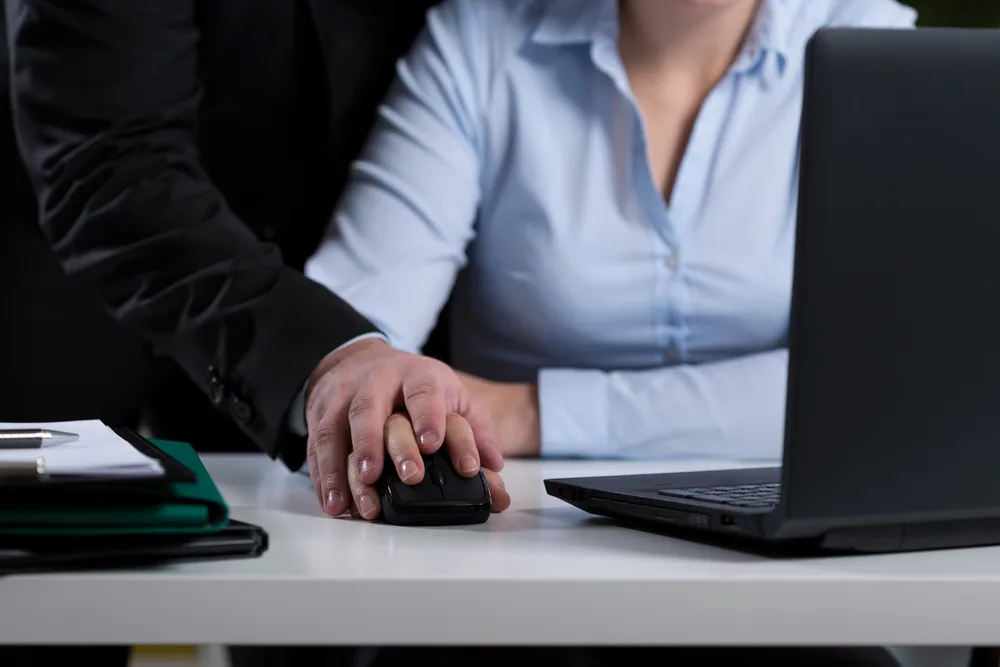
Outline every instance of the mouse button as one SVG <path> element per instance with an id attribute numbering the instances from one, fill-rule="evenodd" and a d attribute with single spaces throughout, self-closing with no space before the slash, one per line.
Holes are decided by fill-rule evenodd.
<path id="1" fill-rule="evenodd" d="M 441 467 L 448 464 L 449 459 L 444 448 L 443 447 L 431 454 L 422 454 L 423 463 L 426 471 L 435 466 Z"/>
<path id="2" fill-rule="evenodd" d="M 481 472 L 474 477 L 468 478 L 454 476 L 443 490 L 445 499 L 450 500 L 456 500 L 473 502 L 482 500 L 488 493 L 483 473 Z"/>
<path id="3" fill-rule="evenodd" d="M 446 475 L 444 470 L 439 465 L 433 465 L 427 469 L 427 475 L 433 484 L 439 487 L 444 486 L 446 482 Z"/>
<path id="4" fill-rule="evenodd" d="M 424 480 L 414 485 L 408 485 L 400 481 L 392 486 L 392 494 L 397 501 L 408 504 L 416 504 L 432 502 L 440 502 L 442 497 L 440 488 L 432 483 L 425 474 Z"/>

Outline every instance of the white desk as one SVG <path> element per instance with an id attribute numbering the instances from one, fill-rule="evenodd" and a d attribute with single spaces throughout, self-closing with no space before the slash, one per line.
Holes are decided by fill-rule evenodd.
<path id="1" fill-rule="evenodd" d="M 545 495 L 540 482 L 548 476 L 649 472 L 651 465 L 510 462 L 504 475 L 515 502 L 510 510 L 477 527 L 403 528 L 321 516 L 308 481 L 261 456 L 212 456 L 205 459 L 238 518 L 264 525 L 271 537 L 270 552 L 255 560 L 180 565 L 147 572 L 0 577 L 0 643 L 451 644 L 846 644 L 955 645 L 1000 644 L 1000 549 L 778 562 L 629 530 L 588 516 Z"/>

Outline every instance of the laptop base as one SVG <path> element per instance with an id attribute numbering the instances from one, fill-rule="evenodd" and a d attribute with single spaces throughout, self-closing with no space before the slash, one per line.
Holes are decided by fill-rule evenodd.
<path id="1" fill-rule="evenodd" d="M 612 519 L 636 529 L 714 546 L 774 557 L 799 557 L 900 552 L 1000 545 L 1000 517 L 975 518 L 921 523 L 896 523 L 881 525 L 846 525 L 832 521 L 825 526 L 814 523 L 813 534 L 792 538 L 784 538 L 769 531 L 770 518 L 775 509 L 743 508 L 677 498 L 660 494 L 660 490 L 693 487 L 732 486 L 773 483 L 780 479 L 780 467 L 715 471 L 545 480 L 546 493 L 592 514 Z"/>

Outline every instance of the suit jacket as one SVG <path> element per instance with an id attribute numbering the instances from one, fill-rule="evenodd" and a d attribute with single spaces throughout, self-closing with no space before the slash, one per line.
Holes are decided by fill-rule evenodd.
<path id="1" fill-rule="evenodd" d="M 223 415 L 266 452 L 297 468 L 304 458 L 304 440 L 288 430 L 288 410 L 313 368 L 332 348 L 375 328 L 336 296 L 302 276 L 299 270 L 324 232 L 350 163 L 367 135 L 377 104 L 393 76 L 394 64 L 418 32 L 430 2 L 382 0 L 73 0 L 5 0 L 7 48 L 11 63 L 10 97 L 0 113 L 12 113 L 24 174 L 7 132 L 0 148 L 19 176 L 2 191 L 5 206 L 17 214 L 0 223 L 4 257 L 21 258 L 3 291 L 0 305 L 32 312 L 16 337 L 1 348 L 8 367 L 20 370 L 22 393 L 40 384 L 86 405 L 93 386 L 126 403 L 149 388 L 148 356 L 171 359 Z"/>

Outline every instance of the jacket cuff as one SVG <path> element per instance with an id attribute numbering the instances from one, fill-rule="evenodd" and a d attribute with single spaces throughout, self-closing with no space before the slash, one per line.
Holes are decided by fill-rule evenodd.
<path id="1" fill-rule="evenodd" d="M 335 348 L 362 335 L 377 333 L 375 327 L 346 303 L 327 289 L 288 267 L 282 267 L 273 286 L 247 307 L 214 324 L 210 331 L 198 330 L 176 345 L 172 355 L 198 384 L 204 387 L 215 407 L 226 414 L 269 456 L 281 459 L 292 470 L 298 469 L 305 460 L 306 442 L 304 435 L 289 428 L 290 408 L 319 362 Z"/>

